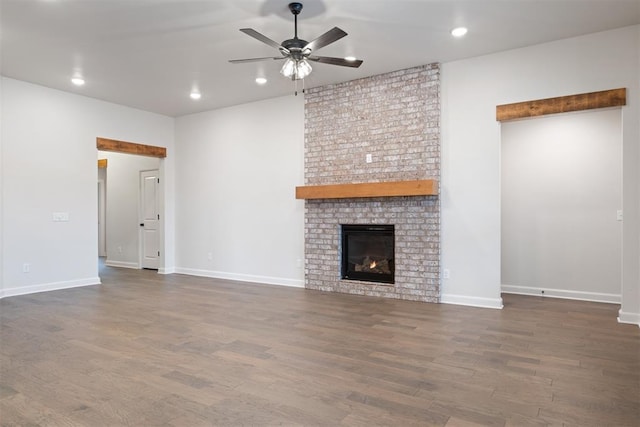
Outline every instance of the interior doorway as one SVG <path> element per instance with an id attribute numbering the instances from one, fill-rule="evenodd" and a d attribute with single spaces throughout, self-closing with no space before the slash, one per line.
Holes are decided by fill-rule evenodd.
<path id="1" fill-rule="evenodd" d="M 548 296 L 604 302 L 620 303 L 622 262 L 622 119 L 621 108 L 589 110 L 577 113 L 558 114 L 504 123 L 501 127 L 501 279 L 503 292 Z"/>
<path id="2" fill-rule="evenodd" d="M 103 265 L 136 269 L 145 268 L 160 270 L 164 267 L 162 255 L 164 245 L 163 220 L 164 214 L 162 174 L 163 166 L 162 159 L 166 158 L 166 148 L 101 138 L 97 138 L 99 165 L 109 169 L 99 172 L 98 178 L 105 180 L 103 185 L 97 184 L 99 221 L 100 225 L 100 212 L 104 206 L 105 239 L 99 239 L 99 247 L 103 241 L 106 258 L 101 258 Z M 144 233 L 143 228 L 149 230 Z"/>

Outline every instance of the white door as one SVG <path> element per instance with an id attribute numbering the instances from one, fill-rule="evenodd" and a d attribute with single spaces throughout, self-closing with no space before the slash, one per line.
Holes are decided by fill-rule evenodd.
<path id="1" fill-rule="evenodd" d="M 142 254 L 141 267 L 148 269 L 158 269 L 160 264 L 159 259 L 160 255 L 159 241 L 159 228 L 160 218 L 158 208 L 158 197 L 159 179 L 158 170 L 153 170 L 149 171 L 140 171 L 141 203 L 141 222 L 140 220 Z"/>
<path id="2" fill-rule="evenodd" d="M 98 257 L 106 257 L 106 205 L 105 200 L 106 200 L 104 180 L 99 180 L 98 183 Z"/>

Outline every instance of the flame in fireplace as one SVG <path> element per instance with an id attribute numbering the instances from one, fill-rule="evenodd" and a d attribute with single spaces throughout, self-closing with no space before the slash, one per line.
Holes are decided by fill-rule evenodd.
<path id="1" fill-rule="evenodd" d="M 377 264 L 375 260 L 371 262 L 369 267 L 370 269 L 374 269 L 377 265 Z"/>

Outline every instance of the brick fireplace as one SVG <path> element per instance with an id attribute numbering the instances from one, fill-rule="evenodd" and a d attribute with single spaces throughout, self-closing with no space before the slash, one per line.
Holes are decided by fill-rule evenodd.
<path id="1" fill-rule="evenodd" d="M 305 94 L 305 186 L 362 183 L 381 183 L 413 180 L 440 179 L 440 132 L 439 63 L 422 66 L 344 83 L 311 89 Z M 431 302 L 438 302 L 440 291 L 439 263 L 440 253 L 440 203 L 438 195 L 324 198 L 305 200 L 305 287 L 310 289 Z M 395 230 L 394 283 L 381 283 L 341 278 L 341 229 L 344 224 L 393 225 Z"/>

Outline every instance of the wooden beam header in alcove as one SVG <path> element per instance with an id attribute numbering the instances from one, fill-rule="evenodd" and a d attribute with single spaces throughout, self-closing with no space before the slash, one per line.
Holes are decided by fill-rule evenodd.
<path id="1" fill-rule="evenodd" d="M 98 150 L 116 152 L 162 158 L 166 158 L 166 148 L 122 141 L 98 137 L 96 140 Z"/>
<path id="2" fill-rule="evenodd" d="M 496 108 L 496 121 L 506 121 L 524 118 L 553 114 L 622 106 L 626 105 L 626 88 L 620 88 L 609 90 L 565 96 L 509 104 L 499 105 Z"/>

